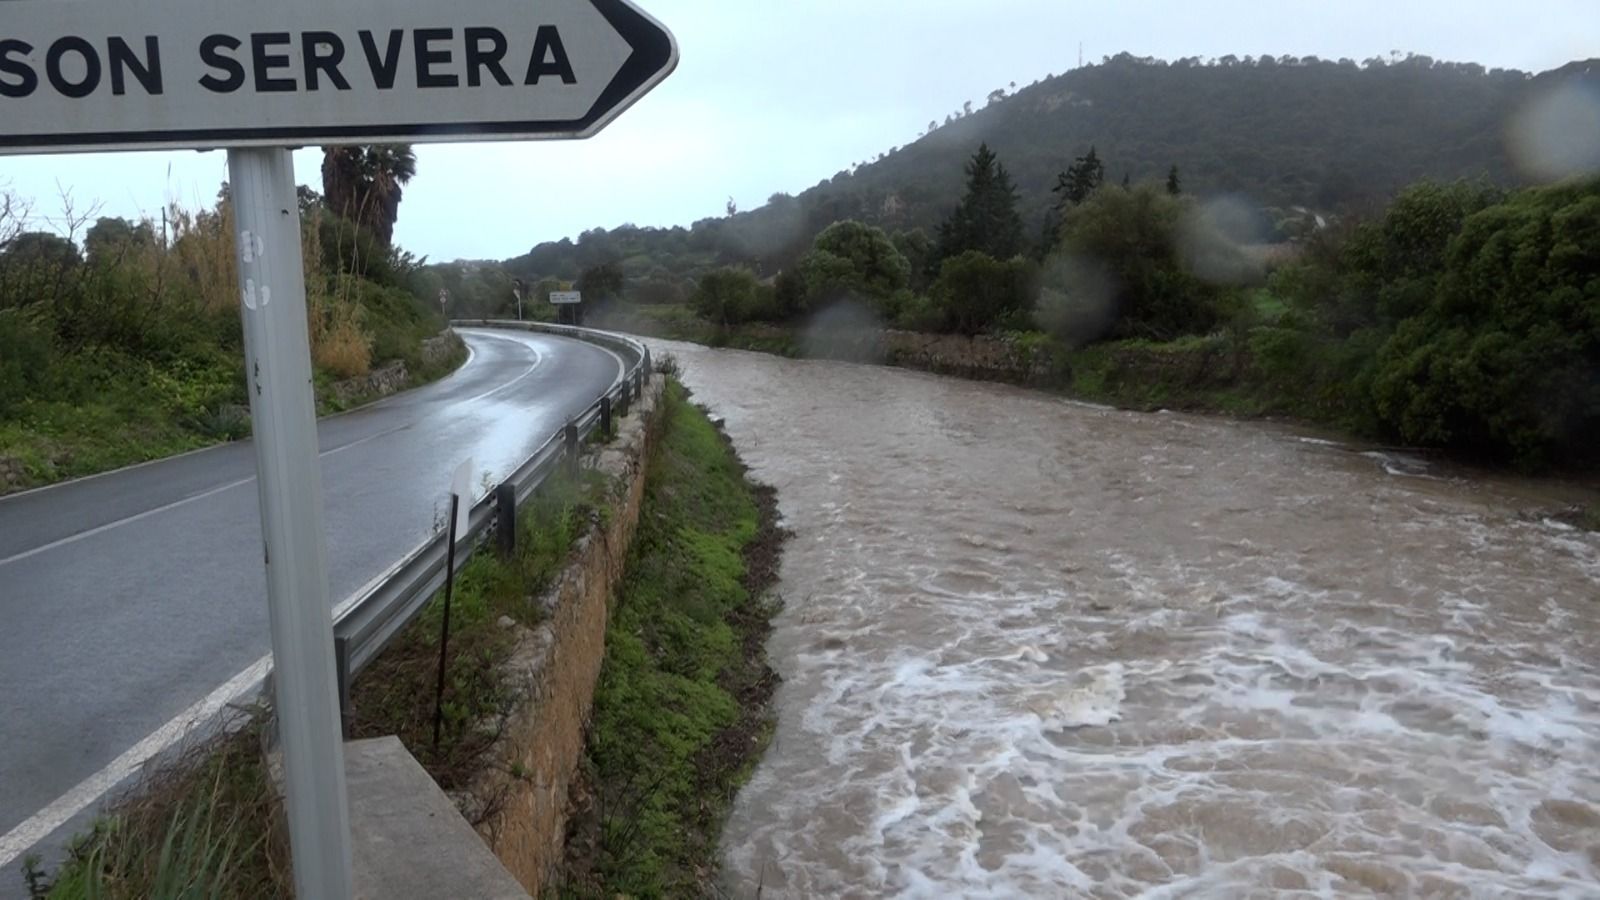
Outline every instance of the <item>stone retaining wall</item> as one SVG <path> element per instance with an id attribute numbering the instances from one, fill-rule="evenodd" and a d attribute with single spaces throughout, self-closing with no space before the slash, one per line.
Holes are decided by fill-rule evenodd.
<path id="1" fill-rule="evenodd" d="M 498 858 L 531 894 L 540 897 L 563 860 L 567 797 L 584 752 L 586 732 L 604 652 L 611 599 L 624 574 L 628 552 L 638 522 L 651 446 L 661 427 L 659 411 L 664 378 L 653 376 L 627 416 L 617 419 L 617 438 L 599 449 L 595 467 L 610 480 L 613 490 L 609 512 L 597 516 L 576 546 L 571 561 L 557 583 L 540 599 L 545 615 L 537 629 L 525 629 L 504 674 L 522 698 L 504 724 L 501 736 L 478 780 L 455 798 L 468 820 L 479 822 L 478 830 Z"/>

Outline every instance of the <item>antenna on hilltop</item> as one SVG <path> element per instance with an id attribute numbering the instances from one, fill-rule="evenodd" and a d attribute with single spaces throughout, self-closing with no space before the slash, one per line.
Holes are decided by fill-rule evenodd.
<path id="1" fill-rule="evenodd" d="M 1078 67 L 1081 68 L 1083 67 L 1083 43 L 1080 41 L 1078 57 Z"/>

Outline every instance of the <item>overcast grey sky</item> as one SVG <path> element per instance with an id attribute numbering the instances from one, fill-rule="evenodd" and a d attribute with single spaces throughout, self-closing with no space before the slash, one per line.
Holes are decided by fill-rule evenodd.
<path id="1" fill-rule="evenodd" d="M 686 224 L 722 212 L 730 195 L 743 209 L 757 206 L 775 191 L 797 192 L 851 164 L 912 141 L 926 123 L 1015 80 L 1020 86 L 1075 66 L 1080 40 L 1089 61 L 1121 51 L 1159 57 L 1283 54 L 1362 59 L 1396 50 L 1536 72 L 1600 54 L 1600 0 L 870 0 L 637 0 L 677 35 L 682 61 L 676 73 L 598 137 L 582 142 L 419 146 L 418 175 L 407 190 L 395 238 L 403 247 L 435 259 L 503 258 L 593 226 Z M 210 152 L 0 158 L 0 187 L 34 198 L 41 214 L 57 209 L 57 185 L 70 190 L 79 207 L 98 201 L 107 215 L 157 214 L 168 200 L 194 206 L 210 202 L 225 174 L 225 154 Z M 298 179 L 320 189 L 317 150 L 296 154 Z"/>

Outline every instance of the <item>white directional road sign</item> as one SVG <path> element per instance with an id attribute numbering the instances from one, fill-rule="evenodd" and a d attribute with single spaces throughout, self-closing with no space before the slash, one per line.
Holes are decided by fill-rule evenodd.
<path id="1" fill-rule="evenodd" d="M 449 2 L 141 0 L 0 0 L 0 152 L 222 147 L 588 137 L 669 74 L 679 58 L 671 33 L 627 0 L 453 0 Z"/>
<path id="2" fill-rule="evenodd" d="M 551 292 L 549 296 L 550 303 L 555 304 L 577 304 L 581 302 L 581 293 L 577 291 L 558 291 L 556 292 Z"/>

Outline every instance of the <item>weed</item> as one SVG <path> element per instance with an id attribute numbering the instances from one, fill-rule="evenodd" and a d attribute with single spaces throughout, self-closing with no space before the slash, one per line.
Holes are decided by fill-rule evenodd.
<path id="1" fill-rule="evenodd" d="M 73 840 L 67 859 L 53 880 L 46 880 L 36 860 L 23 868 L 29 896 L 41 900 L 135 900 L 139 898 L 230 900 L 291 894 L 286 826 L 280 802 L 272 788 L 261 749 L 262 711 L 256 710 L 240 730 L 218 734 L 167 760 L 112 804 L 89 832 Z"/>

